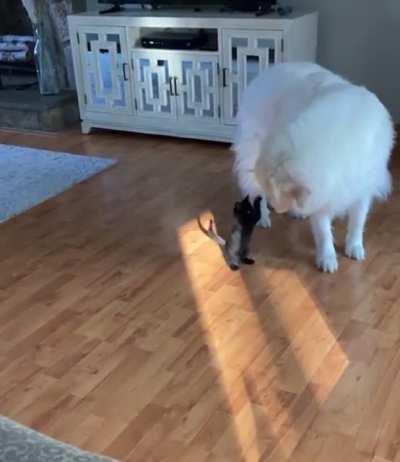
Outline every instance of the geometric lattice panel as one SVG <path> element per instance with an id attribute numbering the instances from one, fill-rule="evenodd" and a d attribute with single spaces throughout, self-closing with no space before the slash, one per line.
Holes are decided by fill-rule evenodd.
<path id="1" fill-rule="evenodd" d="M 164 55 L 159 51 L 135 51 L 133 55 L 135 74 L 135 89 L 138 106 L 138 112 L 160 117 L 161 116 L 171 117 L 176 115 L 175 101 L 172 97 L 173 89 L 173 83 L 170 68 L 171 67 L 169 57 Z"/>
<path id="2" fill-rule="evenodd" d="M 219 100 L 218 57 L 214 56 L 197 55 L 193 53 L 180 60 L 179 67 L 179 84 L 178 88 L 179 106 L 179 115 L 182 117 L 192 117 L 204 119 L 204 118 L 217 119 L 218 117 Z"/>
<path id="3" fill-rule="evenodd" d="M 278 31 L 234 30 L 223 30 L 223 45 L 224 53 L 223 57 L 224 67 L 223 71 L 224 89 L 224 118 L 225 122 L 232 122 L 237 114 L 241 95 L 246 87 L 265 69 L 269 66 L 282 61 L 281 48 L 282 33 Z"/>
<path id="4" fill-rule="evenodd" d="M 130 113 L 132 110 L 132 101 L 130 97 L 129 76 L 129 66 L 126 60 L 124 37 L 124 28 L 92 27 L 79 30 L 79 38 L 81 50 L 82 68 L 86 99 L 87 110 L 94 111 L 114 112 L 121 113 Z"/>

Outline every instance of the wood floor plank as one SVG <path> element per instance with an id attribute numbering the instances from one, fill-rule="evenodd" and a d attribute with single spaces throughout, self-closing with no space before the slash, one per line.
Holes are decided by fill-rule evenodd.
<path id="1" fill-rule="evenodd" d="M 340 256 L 340 269 L 335 275 L 322 275 L 313 267 L 313 246 L 308 223 L 274 215 L 272 230 L 256 229 L 252 245 L 257 264 L 235 273 L 226 267 L 218 247 L 199 231 L 196 218 L 215 216 L 220 232 L 227 233 L 232 223 L 232 204 L 238 195 L 231 177 L 232 156 L 227 146 L 221 144 L 101 131 L 85 137 L 75 128 L 56 134 L 0 131 L 0 142 L 80 154 L 116 157 L 118 165 L 0 225 L 0 412 L 53 437 L 128 462 L 338 462 L 400 462 L 399 438 L 400 322 L 400 189 L 396 179 L 400 172 L 398 159 L 393 162 L 394 193 L 387 203 L 375 205 L 366 232 L 367 260 L 360 264 Z M 340 221 L 334 226 L 340 254 L 346 227 Z"/>

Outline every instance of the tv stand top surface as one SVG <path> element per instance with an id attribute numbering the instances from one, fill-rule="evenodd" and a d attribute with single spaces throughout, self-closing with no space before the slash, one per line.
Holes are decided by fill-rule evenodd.
<path id="1" fill-rule="evenodd" d="M 205 9 L 197 12 L 192 9 L 160 9 L 154 10 L 126 9 L 119 12 L 107 14 L 101 14 L 97 12 L 88 12 L 68 16 L 70 26 L 98 26 L 144 28 L 148 27 L 157 28 L 199 28 L 212 29 L 235 28 L 247 28 L 289 31 L 294 24 L 308 17 L 312 23 L 317 20 L 317 12 L 310 10 L 300 10 L 296 9 L 291 13 L 284 16 L 274 13 L 258 16 L 253 13 L 231 12 L 222 12 L 218 9 Z M 307 28 L 308 18 L 303 26 Z"/>
<path id="2" fill-rule="evenodd" d="M 311 10 L 304 10 L 296 9 L 292 12 L 286 15 L 282 16 L 275 12 L 260 16 L 256 16 L 255 12 L 245 13 L 237 11 L 230 11 L 227 7 L 226 11 L 220 8 L 175 8 L 144 9 L 138 8 L 130 8 L 125 5 L 124 10 L 110 13 L 102 14 L 97 11 L 88 12 L 71 15 L 73 17 L 81 17 L 94 16 L 106 18 L 183 18 L 204 19 L 208 18 L 231 19 L 256 19 L 261 21 L 266 20 L 292 20 L 314 12 Z"/>

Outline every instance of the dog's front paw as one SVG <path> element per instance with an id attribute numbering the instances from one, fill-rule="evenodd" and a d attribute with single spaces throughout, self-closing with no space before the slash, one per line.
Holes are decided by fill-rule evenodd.
<path id="1" fill-rule="evenodd" d="M 346 243 L 345 253 L 347 257 L 355 260 L 360 261 L 365 259 L 365 251 L 363 245 L 359 243 Z"/>
<path id="2" fill-rule="evenodd" d="M 317 254 L 316 259 L 316 264 L 319 270 L 326 273 L 333 273 L 337 271 L 338 267 L 338 263 L 337 258 L 335 253 L 320 253 L 322 254 Z"/>
<path id="3" fill-rule="evenodd" d="M 306 215 L 292 211 L 289 211 L 288 214 L 289 217 L 293 219 L 302 220 L 306 219 Z"/>

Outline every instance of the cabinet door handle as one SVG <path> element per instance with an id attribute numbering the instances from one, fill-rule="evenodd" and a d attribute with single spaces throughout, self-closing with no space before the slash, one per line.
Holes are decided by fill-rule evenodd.
<path id="1" fill-rule="evenodd" d="M 170 90 L 170 94 L 171 96 L 175 96 L 174 92 L 173 83 L 173 79 L 171 76 L 169 79 Z"/>
<path id="2" fill-rule="evenodd" d="M 227 81 L 227 76 L 228 68 L 226 68 L 224 67 L 222 71 L 222 83 L 223 87 L 227 87 L 228 86 Z"/>
<path id="3" fill-rule="evenodd" d="M 177 83 L 178 79 L 177 77 L 174 77 L 174 84 L 175 96 L 179 96 L 178 91 Z"/>
<path id="4" fill-rule="evenodd" d="M 122 70 L 123 68 L 123 77 L 124 81 L 128 81 L 129 79 L 128 74 L 126 68 L 128 65 L 128 63 L 123 63 Z"/>

